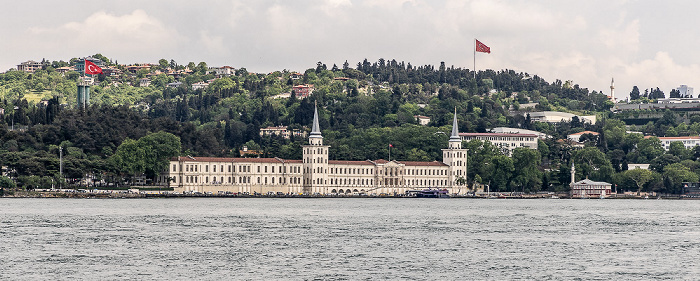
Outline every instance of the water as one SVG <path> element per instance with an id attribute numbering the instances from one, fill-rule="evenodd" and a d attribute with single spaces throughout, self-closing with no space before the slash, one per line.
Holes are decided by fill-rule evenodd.
<path id="1" fill-rule="evenodd" d="M 700 259 L 700 201 L 630 200 L 476 200 L 442 199 L 335 199 L 185 198 L 176 199 L 0 199 L 0 279 L 7 280 L 192 280 L 550 280 L 698 280 L 700 271 L 696 261 Z"/>

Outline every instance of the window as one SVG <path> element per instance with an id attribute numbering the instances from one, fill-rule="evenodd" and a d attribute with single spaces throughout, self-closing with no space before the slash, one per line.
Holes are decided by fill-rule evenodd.
<path id="1" fill-rule="evenodd" d="M 213 167 L 213 172 L 216 173 L 216 165 L 212 165 Z M 207 168 L 207 173 L 208 171 L 208 166 L 204 166 Z"/>

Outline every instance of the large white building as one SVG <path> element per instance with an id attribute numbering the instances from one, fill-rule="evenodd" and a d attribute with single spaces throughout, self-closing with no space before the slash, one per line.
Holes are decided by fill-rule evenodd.
<path id="1" fill-rule="evenodd" d="M 542 139 L 546 139 L 551 138 L 551 136 L 534 130 L 530 130 L 518 128 L 502 127 L 496 127 L 494 128 L 489 130 L 490 132 L 494 133 L 498 133 L 519 134 L 533 134 L 538 136 L 538 138 Z"/>
<path id="2" fill-rule="evenodd" d="M 487 141 L 500 148 L 505 155 L 510 156 L 513 150 L 519 147 L 523 147 L 533 149 L 537 149 L 538 141 L 538 136 L 534 134 L 522 134 L 500 133 L 460 133 L 459 135 L 463 141 L 478 140 L 483 141 Z"/>
<path id="3" fill-rule="evenodd" d="M 658 137 L 661 141 L 661 143 L 664 148 L 667 152 L 670 148 L 671 143 L 676 142 L 682 142 L 686 149 L 693 149 L 695 146 L 700 145 L 700 136 L 684 136 L 682 137 Z M 653 136 L 651 136 L 647 136 L 644 138 L 649 138 Z"/>
<path id="4" fill-rule="evenodd" d="M 467 151 L 461 148 L 461 140 L 458 131 L 456 113 L 453 122 L 453 127 L 447 148 L 443 150 L 443 162 L 388 161 L 383 159 L 358 161 L 329 160 L 329 146 L 323 143 L 323 138 L 319 126 L 317 108 L 314 113 L 313 125 L 308 144 L 302 147 L 303 158 L 299 160 L 292 160 L 276 158 L 224 158 L 202 157 L 179 157 L 171 159 L 167 176 L 175 192 L 244 192 L 265 194 L 269 192 L 280 192 L 292 194 L 334 194 L 338 193 L 401 194 L 413 189 L 434 188 L 445 189 L 452 194 L 467 194 L 466 185 L 461 185 L 461 179 L 466 179 Z"/>
<path id="5" fill-rule="evenodd" d="M 577 116 L 581 122 L 583 122 L 591 124 L 595 124 L 597 119 L 596 115 L 586 116 L 579 116 L 571 113 L 552 111 L 544 111 L 540 112 L 534 112 L 524 113 L 525 117 L 529 114 L 532 122 L 541 122 L 552 123 L 567 122 L 571 122 L 573 117 Z"/>

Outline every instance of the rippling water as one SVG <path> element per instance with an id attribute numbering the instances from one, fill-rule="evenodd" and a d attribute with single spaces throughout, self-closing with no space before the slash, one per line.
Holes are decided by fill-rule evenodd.
<path id="1" fill-rule="evenodd" d="M 0 199 L 0 279 L 23 280 L 52 279 L 90 280 L 135 279 L 162 280 L 187 279 L 220 280 L 361 280 L 366 279 L 449 280 L 698 280 L 700 269 L 696 264 L 700 257 L 700 201 L 628 200 L 487 200 L 433 199 L 340 199 L 184 198 L 180 199 Z"/>

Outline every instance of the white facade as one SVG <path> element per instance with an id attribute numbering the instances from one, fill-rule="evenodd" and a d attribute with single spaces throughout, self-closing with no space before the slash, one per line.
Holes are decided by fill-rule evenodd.
<path id="1" fill-rule="evenodd" d="M 525 115 L 530 114 L 531 121 L 536 122 L 556 123 L 563 122 L 571 122 L 574 116 L 578 116 L 579 120 L 583 122 L 591 124 L 595 124 L 597 118 L 595 115 L 587 116 L 580 116 L 573 114 L 564 112 L 550 111 L 543 111 L 541 112 L 533 112 L 525 113 Z"/>
<path id="2" fill-rule="evenodd" d="M 693 88 L 686 85 L 679 85 L 681 86 L 676 89 L 680 92 L 680 96 L 684 98 L 693 98 Z"/>
<path id="3" fill-rule="evenodd" d="M 404 194 L 410 190 L 429 188 L 445 189 L 452 194 L 466 194 L 468 190 L 461 184 L 462 178 L 466 179 L 467 151 L 461 148 L 461 140 L 458 134 L 456 114 L 453 123 L 453 129 L 448 148 L 443 149 L 443 162 L 388 161 L 381 159 L 373 161 L 349 161 L 329 160 L 329 146 L 323 144 L 323 139 L 318 123 L 318 111 L 315 109 L 313 127 L 309 139 L 309 144 L 302 146 L 303 160 L 291 160 L 276 158 L 224 158 L 202 157 L 179 157 L 171 159 L 168 177 L 175 192 L 240 192 L 257 193 L 280 192 L 290 194 L 346 194 L 350 193 L 383 194 Z"/>
<path id="4" fill-rule="evenodd" d="M 228 66 L 224 66 L 222 67 L 209 67 L 208 72 L 207 70 L 208 73 L 216 75 L 218 77 L 226 76 L 230 76 L 235 74 L 235 69 L 232 67 Z"/>
<path id="5" fill-rule="evenodd" d="M 551 136 L 537 131 L 524 129 L 517 128 L 501 127 L 497 127 L 490 130 L 489 131 L 493 133 L 508 134 L 526 134 L 537 135 L 538 138 L 543 139 L 551 138 Z"/>
<path id="6" fill-rule="evenodd" d="M 577 182 L 571 183 L 571 194 L 572 198 L 578 198 L 601 197 L 605 197 L 611 194 L 612 190 L 611 188 L 612 184 L 605 182 L 597 182 L 587 179 L 585 179 Z"/>
<path id="7" fill-rule="evenodd" d="M 661 143 L 665 150 L 668 151 L 672 142 L 682 142 L 686 149 L 693 149 L 695 146 L 700 145 L 700 136 L 686 136 L 684 137 L 658 137 L 661 141 Z M 644 137 L 647 138 L 649 137 Z"/>
<path id="8" fill-rule="evenodd" d="M 496 133 L 460 133 L 459 135 L 463 141 L 477 140 L 490 142 L 494 145 L 501 148 L 505 155 L 510 156 L 513 150 L 519 147 L 523 147 L 533 149 L 537 149 L 538 141 L 538 136 L 533 134 L 518 134 Z"/>

